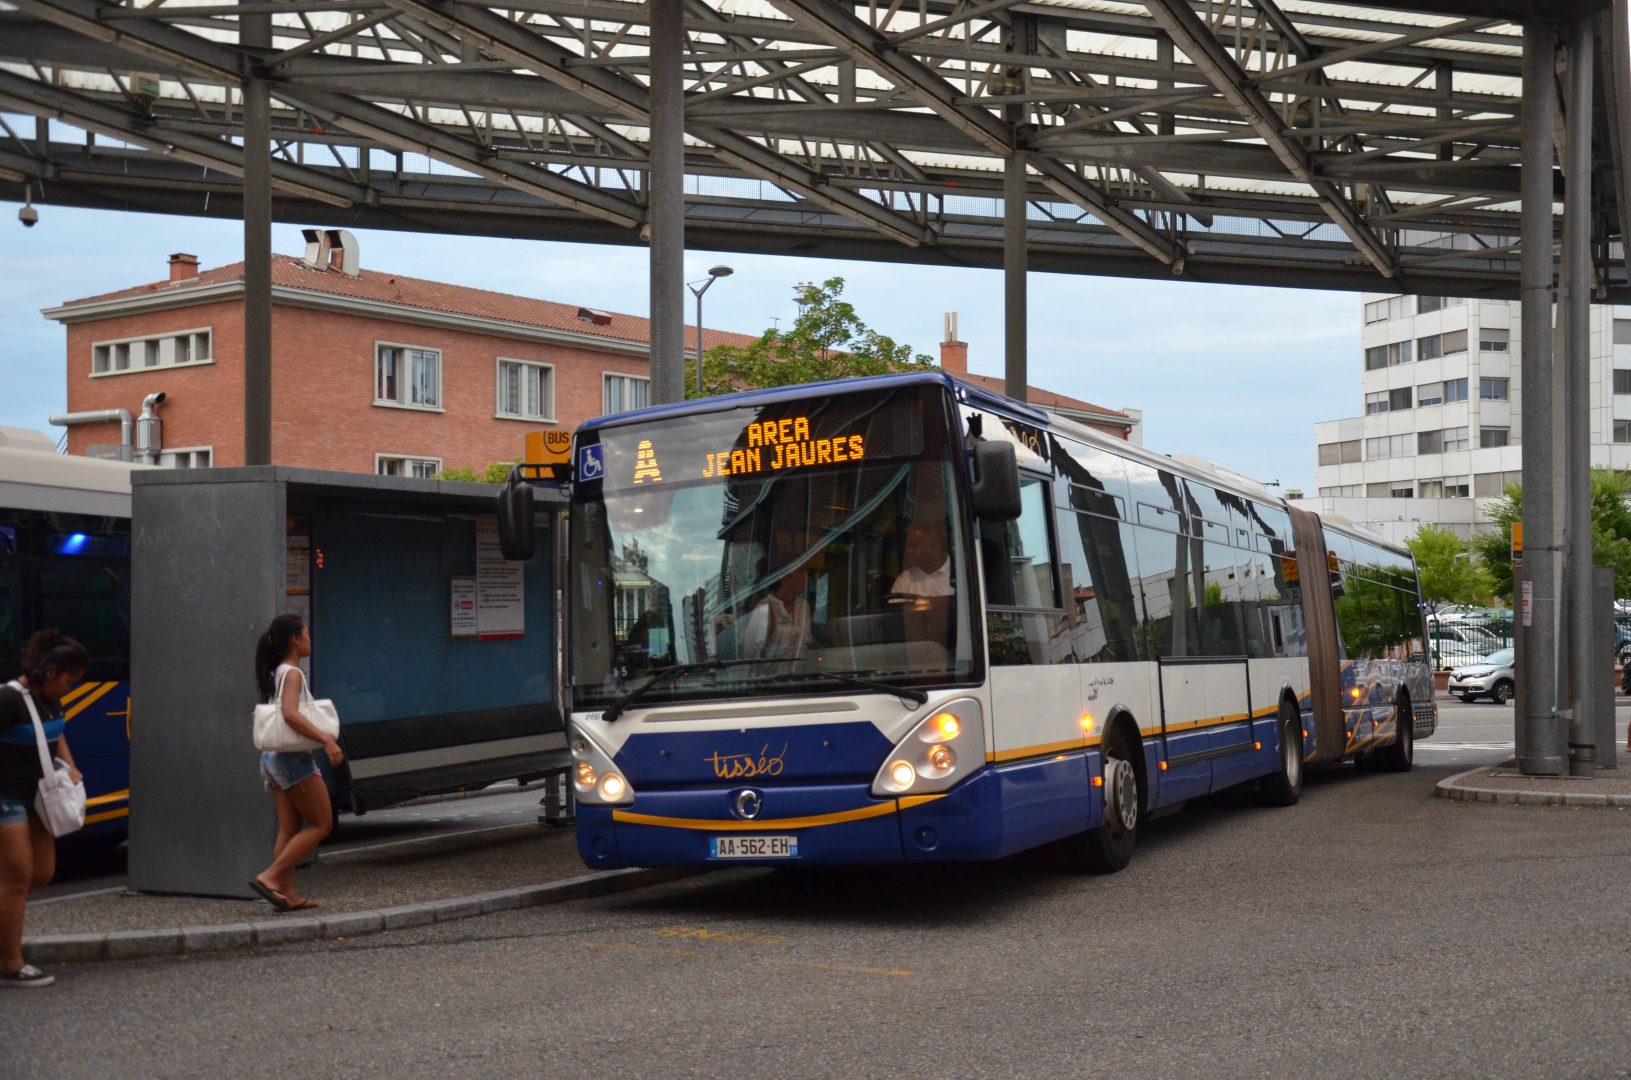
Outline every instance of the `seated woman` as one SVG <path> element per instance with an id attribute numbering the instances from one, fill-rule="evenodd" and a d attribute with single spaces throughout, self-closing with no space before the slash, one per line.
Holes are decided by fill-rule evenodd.
<path id="1" fill-rule="evenodd" d="M 809 576 L 803 565 L 796 565 L 777 579 L 748 616 L 746 624 L 737 639 L 738 655 L 749 658 L 783 658 L 800 656 L 811 640 L 811 612 L 804 593 Z"/>

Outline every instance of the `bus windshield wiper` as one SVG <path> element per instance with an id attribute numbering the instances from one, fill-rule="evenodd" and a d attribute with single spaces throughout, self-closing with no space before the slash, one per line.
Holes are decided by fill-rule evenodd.
<path id="1" fill-rule="evenodd" d="M 928 693 L 913 687 L 905 687 L 886 682 L 820 668 L 813 669 L 780 672 L 753 680 L 757 682 L 777 682 L 788 681 L 807 676 L 821 677 L 852 686 L 875 691 L 906 699 L 917 705 L 927 703 Z"/>
<path id="2" fill-rule="evenodd" d="M 704 672 L 742 664 L 763 662 L 757 658 L 728 660 L 713 658 L 690 663 L 678 664 L 652 669 L 646 672 L 642 681 L 632 687 L 605 711 L 602 718 L 606 723 L 614 722 L 629 708 L 660 683 L 694 672 Z"/>

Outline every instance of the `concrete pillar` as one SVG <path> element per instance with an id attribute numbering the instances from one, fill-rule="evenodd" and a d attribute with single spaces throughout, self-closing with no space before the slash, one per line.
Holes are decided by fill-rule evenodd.
<path id="1" fill-rule="evenodd" d="M 684 172 L 682 63 L 685 45 L 681 0 L 651 0 L 648 6 L 651 16 L 651 111 L 649 193 L 650 295 L 650 400 L 652 404 L 679 402 L 684 396 Z"/>
<path id="2" fill-rule="evenodd" d="M 272 412 L 270 118 L 269 88 L 266 81 L 251 76 L 244 81 L 244 167 L 243 183 L 244 273 L 244 465 L 272 464 L 271 416 Z M 269 13 L 242 14 L 239 19 L 241 42 L 247 48 L 271 49 L 271 25 Z"/>
<path id="3" fill-rule="evenodd" d="M 1005 393 L 1012 399 L 1025 402 L 1028 394 L 1027 291 L 1028 258 L 1027 239 L 1027 189 L 1025 155 L 1016 150 L 1005 163 L 1004 182 Z"/>

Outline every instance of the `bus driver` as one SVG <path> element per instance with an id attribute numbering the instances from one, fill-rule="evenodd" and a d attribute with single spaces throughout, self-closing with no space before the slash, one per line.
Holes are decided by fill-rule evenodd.
<path id="1" fill-rule="evenodd" d="M 950 597 L 953 593 L 945 531 L 921 524 L 911 524 L 906 530 L 904 540 L 904 569 L 894 582 L 891 591 L 897 595 L 920 597 Z"/>

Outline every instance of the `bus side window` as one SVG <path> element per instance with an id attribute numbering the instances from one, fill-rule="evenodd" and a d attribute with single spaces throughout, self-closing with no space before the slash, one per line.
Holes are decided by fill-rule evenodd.
<path id="1" fill-rule="evenodd" d="M 1041 481 L 1027 477 L 1021 481 L 1021 515 L 1014 522 L 981 522 L 981 538 L 988 606 L 1006 606 L 1035 609 L 1058 609 L 1060 605 L 1048 528 L 1050 513 L 1045 486 Z"/>

